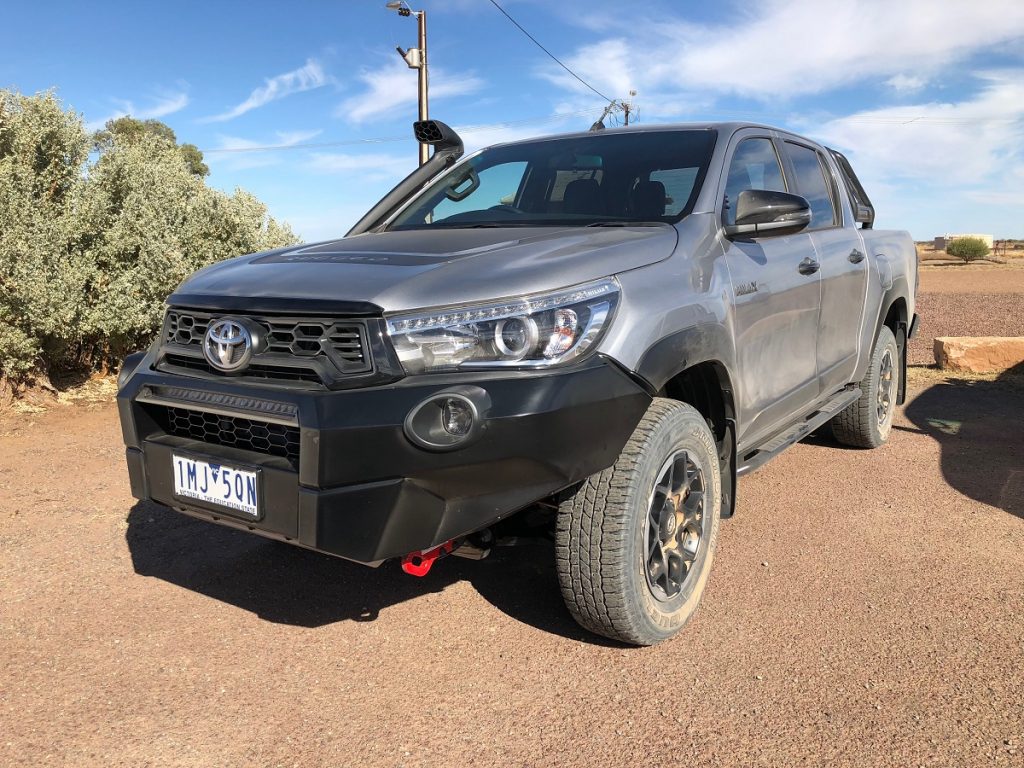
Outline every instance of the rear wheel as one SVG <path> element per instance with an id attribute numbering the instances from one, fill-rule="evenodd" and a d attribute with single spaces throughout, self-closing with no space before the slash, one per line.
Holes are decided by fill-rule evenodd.
<path id="1" fill-rule="evenodd" d="M 862 392 L 861 397 L 831 421 L 832 430 L 835 437 L 841 443 L 855 447 L 874 448 L 883 445 L 887 440 L 891 431 L 899 388 L 900 363 L 898 346 L 892 332 L 887 326 L 883 326 L 875 343 L 868 369 L 859 385 Z"/>
<path id="2" fill-rule="evenodd" d="M 607 637 L 636 645 L 651 645 L 675 635 L 693 616 L 707 582 L 718 535 L 721 501 L 721 482 L 717 447 L 706 421 L 692 406 L 667 399 L 655 399 L 613 466 L 593 476 L 562 498 L 558 514 L 556 548 L 558 575 L 563 596 L 573 617 L 585 628 Z"/>

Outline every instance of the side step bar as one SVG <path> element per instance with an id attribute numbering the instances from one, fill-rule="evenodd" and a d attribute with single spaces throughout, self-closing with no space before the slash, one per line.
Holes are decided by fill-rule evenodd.
<path id="1" fill-rule="evenodd" d="M 806 437 L 858 399 L 862 393 L 860 387 L 853 387 L 839 392 L 802 420 L 791 425 L 755 449 L 744 452 L 737 470 L 737 476 L 742 476 L 756 469 L 788 448 Z"/>

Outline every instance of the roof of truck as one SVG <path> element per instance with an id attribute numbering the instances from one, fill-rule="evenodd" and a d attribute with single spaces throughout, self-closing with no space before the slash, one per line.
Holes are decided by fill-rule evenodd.
<path id="1" fill-rule="evenodd" d="M 498 142 L 488 146 L 500 146 L 546 140 L 594 136 L 597 132 L 602 135 L 625 133 L 689 130 L 716 130 L 727 134 L 731 134 L 741 129 L 754 128 L 769 130 L 792 135 L 799 135 L 788 130 L 760 123 L 740 121 L 720 121 L 718 122 L 704 122 L 647 124 L 606 128 L 600 131 L 584 130 L 553 134 L 547 134 L 504 142 Z"/>

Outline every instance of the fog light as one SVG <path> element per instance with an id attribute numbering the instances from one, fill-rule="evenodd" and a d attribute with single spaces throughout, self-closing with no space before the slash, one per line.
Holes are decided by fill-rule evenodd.
<path id="1" fill-rule="evenodd" d="M 456 437 L 464 437 L 470 433 L 473 425 L 473 411 L 468 401 L 454 398 L 447 398 L 441 410 L 442 424 L 446 432 Z"/>
<path id="2" fill-rule="evenodd" d="M 458 386 L 436 394 L 422 401 L 409 412 L 404 423 L 405 434 L 415 444 L 424 449 L 438 451 L 454 450 L 470 445 L 481 436 L 487 425 L 487 417 L 490 407 L 490 398 L 486 391 L 477 386 Z"/>

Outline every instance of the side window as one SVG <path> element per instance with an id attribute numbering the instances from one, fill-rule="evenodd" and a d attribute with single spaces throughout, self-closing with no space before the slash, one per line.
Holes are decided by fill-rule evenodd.
<path id="1" fill-rule="evenodd" d="M 810 148 L 786 141 L 786 150 L 794 166 L 796 193 L 807 199 L 810 205 L 812 217 L 808 229 L 818 229 L 834 226 L 838 220 L 833 194 L 832 186 L 827 180 L 821 159 L 816 151 Z"/>
<path id="2" fill-rule="evenodd" d="M 767 138 L 749 138 L 741 141 L 734 152 L 729 168 L 726 190 L 726 223 L 731 224 L 735 223 L 735 202 L 739 193 L 747 189 L 778 191 L 787 191 L 780 163 L 772 141 Z"/>
<path id="3" fill-rule="evenodd" d="M 478 172 L 479 186 L 460 201 L 443 197 L 433 210 L 433 221 L 440 221 L 463 212 L 484 210 L 492 206 L 513 204 L 515 197 L 518 192 L 527 167 L 527 162 L 513 162 L 491 166 Z M 463 186 L 457 186 L 455 190 L 462 190 Z"/>

